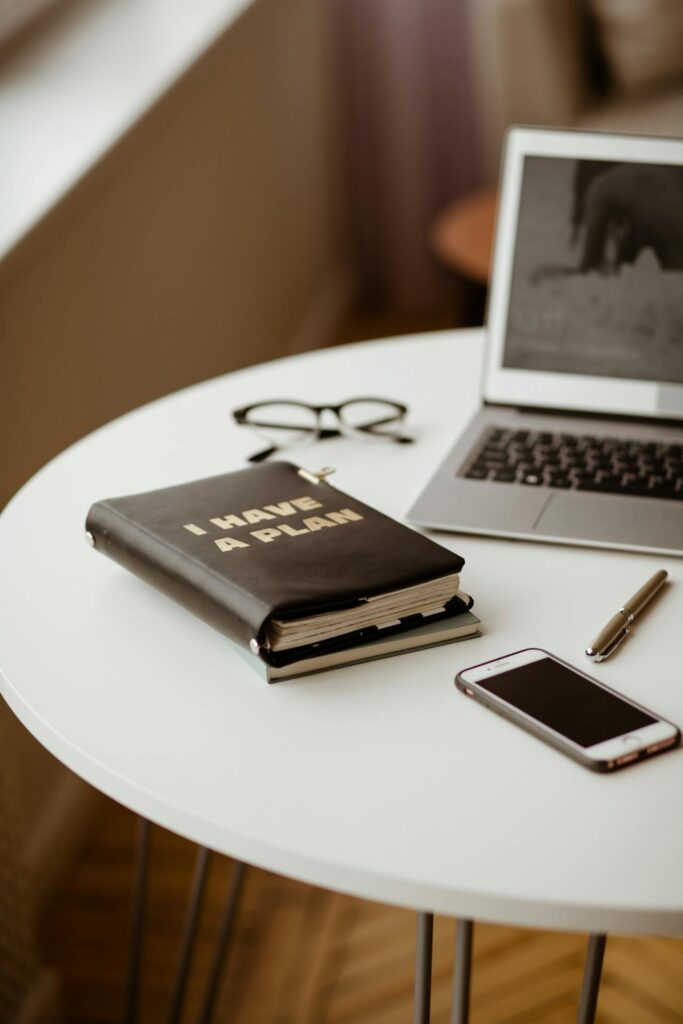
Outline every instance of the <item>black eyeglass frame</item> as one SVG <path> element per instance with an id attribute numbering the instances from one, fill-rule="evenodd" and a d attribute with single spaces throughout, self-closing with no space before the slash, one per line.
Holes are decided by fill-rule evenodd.
<path id="1" fill-rule="evenodd" d="M 404 444 L 413 442 L 413 438 L 399 433 L 385 433 L 378 429 L 392 423 L 400 424 L 408 413 L 408 407 L 403 403 L 394 400 L 372 396 L 362 396 L 349 399 L 337 404 L 327 404 L 317 405 L 298 400 L 288 399 L 272 399 L 262 402 L 254 403 L 239 409 L 233 410 L 232 415 L 237 424 L 253 428 L 258 431 L 258 428 L 299 430 L 303 433 L 309 435 L 311 440 L 320 440 L 347 435 L 373 436 Z M 296 407 L 315 413 L 317 420 L 316 426 L 297 426 L 287 423 L 279 424 L 271 422 L 266 423 L 248 419 L 249 414 L 256 410 L 273 405 L 282 405 Z M 394 414 L 376 420 L 369 424 L 359 426 L 350 424 L 344 420 L 342 410 L 347 406 L 362 402 L 373 402 L 390 407 L 395 410 Z M 249 461 L 254 462 L 264 461 L 269 455 L 289 446 L 285 445 L 270 444 L 270 447 L 249 457 Z M 337 418 L 340 428 L 329 428 L 321 426 L 321 417 L 324 412 L 332 412 Z"/>

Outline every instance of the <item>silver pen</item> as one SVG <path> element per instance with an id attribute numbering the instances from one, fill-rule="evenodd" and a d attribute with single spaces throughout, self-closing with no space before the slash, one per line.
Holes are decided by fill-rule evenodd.
<path id="1" fill-rule="evenodd" d="M 631 632 L 631 627 L 636 618 L 655 596 L 664 584 L 668 575 L 665 570 L 660 570 L 651 577 L 618 611 L 609 621 L 591 643 L 584 653 L 597 662 L 601 662 L 607 658 L 615 651 Z"/>

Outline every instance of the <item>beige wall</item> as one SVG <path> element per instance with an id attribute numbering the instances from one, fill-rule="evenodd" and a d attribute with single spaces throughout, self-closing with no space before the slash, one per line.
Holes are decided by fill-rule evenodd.
<path id="1" fill-rule="evenodd" d="M 258 0 L 215 46 L 0 266 L 0 507 L 39 466 L 78 437 L 119 414 L 171 390 L 233 368 L 325 341 L 351 294 L 340 229 L 327 29 L 324 0 Z M 75 832 L 84 804 L 85 786 L 63 769 L 21 729 L 0 700 L 0 721 L 6 741 L 2 754 L 16 767 L 23 854 L 38 894 L 55 867 L 65 831 Z"/>
<path id="2" fill-rule="evenodd" d="M 73 440 L 125 410 L 186 384 L 316 342 L 321 342 L 348 295 L 338 204 L 327 28 L 323 0 L 259 0 L 213 48 L 0 267 L 0 506 L 36 468 Z"/>

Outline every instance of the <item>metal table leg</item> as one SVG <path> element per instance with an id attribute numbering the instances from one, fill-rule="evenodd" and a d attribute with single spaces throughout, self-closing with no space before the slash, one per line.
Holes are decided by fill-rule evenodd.
<path id="1" fill-rule="evenodd" d="M 125 1024 L 137 1024 L 139 995 L 144 909 L 146 897 L 151 823 L 143 817 L 138 817 L 134 877 L 132 922 L 124 1018 Z"/>
<path id="2" fill-rule="evenodd" d="M 472 920 L 465 919 L 456 921 L 456 939 L 453 981 L 452 1010 L 451 1024 L 468 1024 L 470 995 L 473 934 L 474 924 Z"/>
<path id="3" fill-rule="evenodd" d="M 169 1024 L 179 1024 L 195 942 L 198 921 L 208 874 L 211 853 L 206 847 L 199 847 L 197 853 L 190 897 L 183 932 L 181 951 L 169 1017 Z"/>
<path id="4" fill-rule="evenodd" d="M 226 951 L 232 932 L 241 894 L 246 866 L 242 862 L 236 861 L 234 865 L 222 923 L 206 990 L 203 1007 L 199 1019 L 199 1024 L 210 1024 L 223 971 Z"/>
<path id="5" fill-rule="evenodd" d="M 592 934 L 589 938 L 585 963 L 582 989 L 576 1024 L 593 1024 L 595 1019 L 606 940 L 606 934 Z"/>
<path id="6" fill-rule="evenodd" d="M 147 893 L 151 823 L 143 817 L 138 817 L 134 873 L 131 933 L 124 1016 L 124 1024 L 137 1024 L 138 1018 L 144 915 Z M 176 1024 L 180 1021 L 196 938 L 197 927 L 209 870 L 211 854 L 206 847 L 198 847 L 194 873 L 182 936 L 180 956 L 169 1016 L 169 1024 Z M 237 911 L 246 865 L 236 860 L 207 987 L 199 1024 L 210 1024 L 227 951 Z"/>
<path id="7" fill-rule="evenodd" d="M 416 955 L 416 964 L 414 994 L 414 1024 L 429 1024 L 430 1016 L 433 931 L 433 914 L 420 912 L 417 916 Z"/>

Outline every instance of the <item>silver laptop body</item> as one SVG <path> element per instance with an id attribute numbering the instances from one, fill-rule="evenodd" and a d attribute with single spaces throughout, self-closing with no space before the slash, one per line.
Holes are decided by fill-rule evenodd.
<path id="1" fill-rule="evenodd" d="M 482 406 L 408 513 L 410 520 L 430 528 L 683 556 L 683 140 L 535 129 L 512 128 L 507 135 L 489 305 Z"/>

